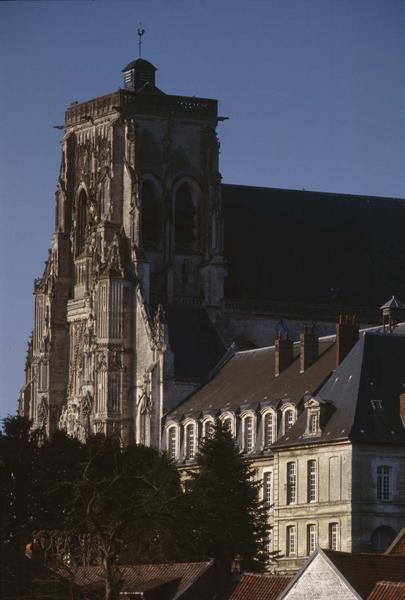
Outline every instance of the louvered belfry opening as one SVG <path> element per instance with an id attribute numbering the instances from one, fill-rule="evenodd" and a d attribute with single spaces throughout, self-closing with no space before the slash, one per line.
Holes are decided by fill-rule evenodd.
<path id="1" fill-rule="evenodd" d="M 77 202 L 77 214 L 76 237 L 76 255 L 78 256 L 83 252 L 85 244 L 85 240 L 87 221 L 87 197 L 86 193 L 83 189 L 79 195 Z"/>
<path id="2" fill-rule="evenodd" d="M 145 181 L 142 186 L 142 214 L 141 233 L 143 246 L 147 249 L 160 249 L 162 238 L 162 219 L 161 202 L 154 187 L 149 181 Z"/>
<path id="3" fill-rule="evenodd" d="M 186 251 L 195 250 L 197 243 L 197 217 L 196 208 L 193 201 L 191 189 L 189 183 L 183 183 L 177 191 L 175 201 L 175 239 L 176 249 L 179 251 Z"/>

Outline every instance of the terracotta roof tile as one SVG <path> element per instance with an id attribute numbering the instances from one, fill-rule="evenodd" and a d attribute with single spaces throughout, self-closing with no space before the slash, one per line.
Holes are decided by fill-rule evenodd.
<path id="1" fill-rule="evenodd" d="M 176 594 L 179 594 L 187 588 L 192 582 L 203 574 L 211 566 L 212 562 L 185 563 L 176 563 L 122 566 L 120 568 L 124 582 L 122 589 L 123 592 L 138 592 L 161 586 L 171 582 L 175 583 Z M 103 571 L 101 567 L 79 567 L 75 574 L 74 584 L 87 589 L 95 589 L 101 587 L 103 580 Z"/>
<path id="2" fill-rule="evenodd" d="M 285 588 L 292 578 L 287 576 L 280 576 L 256 574 L 244 574 L 241 578 L 237 586 L 234 590 L 229 599 L 230 600 L 275 600 L 278 596 Z"/>
<path id="3" fill-rule="evenodd" d="M 381 581 L 376 584 L 371 593 L 366 600 L 405 600 L 405 583 L 396 583 L 384 581 Z"/>

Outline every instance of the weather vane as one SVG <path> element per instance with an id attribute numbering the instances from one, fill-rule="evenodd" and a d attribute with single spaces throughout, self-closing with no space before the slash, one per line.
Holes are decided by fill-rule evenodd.
<path id="1" fill-rule="evenodd" d="M 139 53 L 139 57 L 141 57 L 142 47 L 142 36 L 144 35 L 145 31 L 146 30 L 142 28 L 142 23 L 139 23 L 137 31 L 138 37 L 138 43 Z"/>

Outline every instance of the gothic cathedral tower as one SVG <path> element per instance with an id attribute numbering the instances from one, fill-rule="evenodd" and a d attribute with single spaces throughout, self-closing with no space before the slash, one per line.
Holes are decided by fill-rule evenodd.
<path id="1" fill-rule="evenodd" d="M 170 307 L 189 304 L 219 310 L 223 299 L 224 267 L 220 177 L 218 167 L 217 104 L 215 100 L 167 95 L 155 86 L 155 66 L 140 58 L 124 68 L 124 89 L 83 103 L 73 103 L 66 112 L 61 165 L 56 198 L 56 227 L 43 275 L 35 283 L 35 323 L 28 347 L 25 382 L 20 395 L 20 412 L 33 420 L 33 426 L 43 428 L 49 434 L 59 427 L 83 440 L 89 432 L 118 433 L 125 444 L 133 440 L 159 446 L 160 419 L 167 407 L 180 399 L 179 394 L 173 396 L 173 351 L 170 347 L 166 311 Z"/>

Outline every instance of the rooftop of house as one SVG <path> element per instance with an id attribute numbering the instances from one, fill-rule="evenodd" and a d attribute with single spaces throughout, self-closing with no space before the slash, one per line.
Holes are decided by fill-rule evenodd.
<path id="1" fill-rule="evenodd" d="M 247 573 L 243 575 L 228 600 L 277 600 L 280 593 L 287 585 L 291 581 L 292 577 L 288 576 L 282 576 Z"/>
<path id="2" fill-rule="evenodd" d="M 389 556 L 381 554 L 349 553 L 318 548 L 308 559 L 304 565 L 279 594 L 278 598 L 288 600 L 290 591 L 300 589 L 300 595 L 304 587 L 300 587 L 301 581 L 304 581 L 305 590 L 309 597 L 315 595 L 323 600 L 329 598 L 330 591 L 328 587 L 322 586 L 322 574 L 318 574 L 321 580 L 310 578 L 302 579 L 310 568 L 314 574 L 319 568 L 319 560 L 325 562 L 325 566 L 329 566 L 347 587 L 351 588 L 357 596 L 365 600 L 390 600 L 397 599 L 397 596 L 389 596 L 395 589 L 402 593 L 402 588 L 405 584 L 405 555 Z"/>
<path id="3" fill-rule="evenodd" d="M 405 582 L 400 582 L 378 581 L 368 597 L 367 600 L 405 600 Z"/>
<path id="4" fill-rule="evenodd" d="M 318 360 L 303 373 L 300 373 L 299 354 L 298 344 L 294 344 L 294 353 L 295 357 L 291 365 L 282 372 L 279 377 L 275 377 L 275 346 L 252 350 L 240 351 L 233 354 L 229 353 L 223 364 L 218 366 L 211 379 L 168 414 L 171 418 L 179 420 L 185 416 L 195 415 L 204 412 L 224 411 L 249 405 L 255 409 L 262 405 L 269 405 L 276 409 L 280 402 L 287 400 L 295 404 L 299 403 L 306 392 L 312 393 L 316 391 L 334 368 L 335 360 L 334 341 L 320 339 L 319 344 L 320 355 Z"/>
<path id="5" fill-rule="evenodd" d="M 123 582 L 120 594 L 125 595 L 144 594 L 153 590 L 160 593 L 159 597 L 168 600 L 174 600 L 183 596 L 181 595 L 213 566 L 213 561 L 204 561 L 206 562 L 184 563 L 146 564 L 121 566 L 120 571 Z M 95 591 L 103 586 L 104 578 L 102 567 L 90 566 L 92 567 L 79 567 L 74 573 L 74 584 L 82 590 L 90 592 Z M 67 573 L 67 578 L 71 577 L 71 573 Z M 59 570 L 59 574 L 63 575 L 63 571 Z"/>
<path id="6" fill-rule="evenodd" d="M 405 428 L 400 415 L 400 395 L 405 392 L 405 325 L 400 325 L 393 334 L 383 334 L 379 332 L 365 332 L 344 360 L 337 368 L 315 395 L 331 408 L 318 435 L 312 439 L 317 442 L 326 442 L 347 439 L 357 443 L 405 444 Z M 309 443 L 306 435 L 307 419 L 306 413 L 302 412 L 290 430 L 274 444 L 274 449 Z"/>

